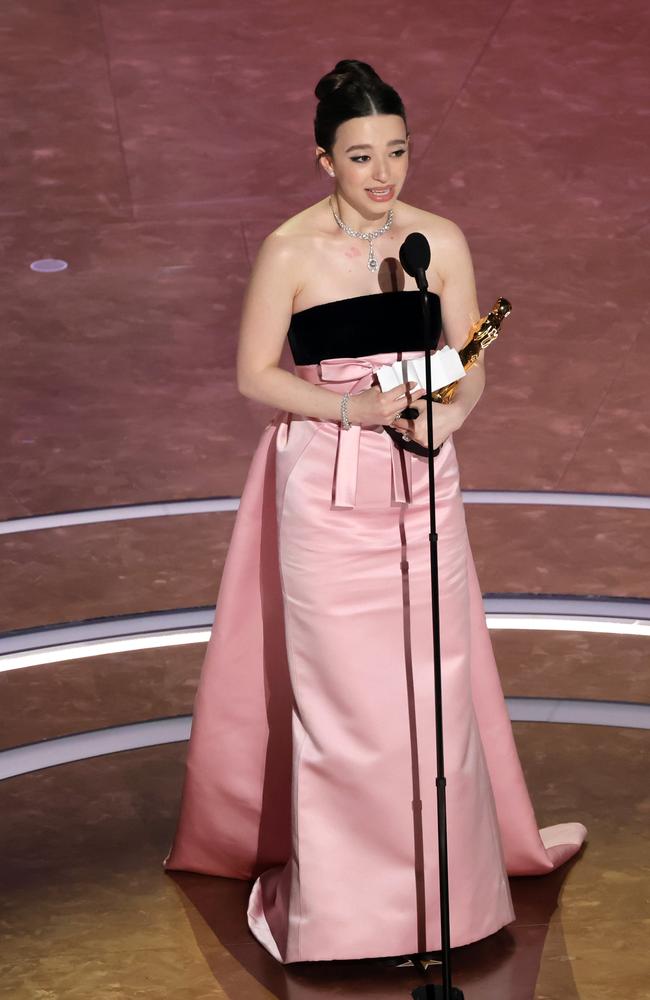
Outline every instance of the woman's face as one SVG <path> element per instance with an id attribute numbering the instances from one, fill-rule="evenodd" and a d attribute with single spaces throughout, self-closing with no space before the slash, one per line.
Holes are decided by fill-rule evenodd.
<path id="1" fill-rule="evenodd" d="M 383 214 L 394 204 L 404 183 L 408 166 L 408 138 L 405 124 L 401 116 L 380 114 L 349 119 L 338 127 L 331 155 L 322 157 L 321 162 L 329 174 L 333 171 L 339 191 L 347 202 L 364 216 Z"/>

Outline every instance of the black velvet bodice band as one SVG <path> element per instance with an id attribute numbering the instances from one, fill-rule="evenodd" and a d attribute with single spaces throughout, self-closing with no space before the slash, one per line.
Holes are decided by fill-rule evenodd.
<path id="1" fill-rule="evenodd" d="M 326 359 L 345 357 L 361 357 L 374 354 L 424 350 L 422 327 L 420 295 L 418 291 L 397 291 L 365 295 L 323 303 L 296 313 L 292 316 L 288 333 L 289 343 L 295 365 L 317 364 Z M 440 299 L 436 293 L 428 292 L 431 319 L 432 349 L 437 347 L 441 331 Z"/>

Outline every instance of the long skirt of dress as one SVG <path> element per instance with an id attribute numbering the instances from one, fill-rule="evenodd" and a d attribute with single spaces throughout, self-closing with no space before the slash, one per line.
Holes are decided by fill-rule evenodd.
<path id="1" fill-rule="evenodd" d="M 440 947 L 428 460 L 400 449 L 380 427 L 355 426 L 344 432 L 336 422 L 307 419 L 280 412 L 263 432 L 245 484 L 220 587 L 215 618 L 196 697 L 179 824 L 165 867 L 254 880 L 247 909 L 250 931 L 281 962 L 377 957 L 435 950 Z M 466 529 L 454 443 L 448 438 L 434 462 L 440 591 L 440 622 L 452 948 L 483 938 L 515 919 L 507 876 L 547 873 L 576 853 L 586 837 L 584 825 L 572 821 L 538 830 L 515 747 L 492 650 Z M 298 375 L 339 392 L 367 387 L 372 370 L 418 353 L 343 359 L 295 369 Z"/>

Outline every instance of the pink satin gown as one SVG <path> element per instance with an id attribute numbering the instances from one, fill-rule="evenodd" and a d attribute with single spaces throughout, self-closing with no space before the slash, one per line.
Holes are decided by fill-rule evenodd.
<path id="1" fill-rule="evenodd" d="M 245 484 L 220 587 L 214 623 L 197 692 L 179 824 L 165 867 L 253 880 L 247 918 L 252 933 L 279 962 L 377 957 L 435 950 L 440 946 L 427 460 L 399 448 L 381 428 L 357 425 L 344 432 L 339 424 L 278 412 L 263 432 Z M 467 534 L 453 440 L 447 439 L 435 461 L 448 825 L 451 947 L 485 938 L 514 919 L 508 876 L 548 873 L 577 852 L 587 835 L 583 824 L 570 822 L 538 830 L 515 747 L 492 650 Z M 415 293 L 397 291 L 328 303 L 293 316 L 295 374 L 336 393 L 364 391 L 381 365 L 422 355 Z M 381 352 L 364 353 L 377 332 Z M 347 355 L 331 325 L 344 331 Z"/>

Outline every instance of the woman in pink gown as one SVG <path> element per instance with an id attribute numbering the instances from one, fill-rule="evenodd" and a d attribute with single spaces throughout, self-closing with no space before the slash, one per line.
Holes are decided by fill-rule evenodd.
<path id="1" fill-rule="evenodd" d="M 401 447 L 382 429 L 389 424 L 422 445 L 427 443 L 425 402 L 409 382 L 382 393 L 375 375 L 380 366 L 424 355 L 416 286 L 399 265 L 399 248 L 410 231 L 423 232 L 433 249 L 429 280 L 433 339 L 460 349 L 479 314 L 470 254 L 456 224 L 397 200 L 407 174 L 409 137 L 402 100 L 366 63 L 342 61 L 318 83 L 315 128 L 318 159 L 335 184 L 332 195 L 288 220 L 266 238 L 256 259 L 243 310 L 238 357 L 238 389 L 276 409 L 259 442 L 245 483 L 217 600 L 216 615 L 197 692 L 178 829 L 165 867 L 253 880 L 247 911 L 251 932 L 279 962 L 406 955 L 440 948 L 427 459 Z M 452 404 L 434 406 L 435 463 L 448 824 L 451 946 L 463 945 L 491 934 L 514 919 L 507 876 L 547 873 L 576 853 L 587 834 L 581 823 L 566 823 L 538 830 L 520 766 L 495 664 L 466 530 L 453 437 L 482 394 L 485 377 L 483 360 L 462 379 Z M 287 330 L 295 372 L 278 367 Z M 414 422 L 399 415 L 408 403 L 421 413 Z"/>

